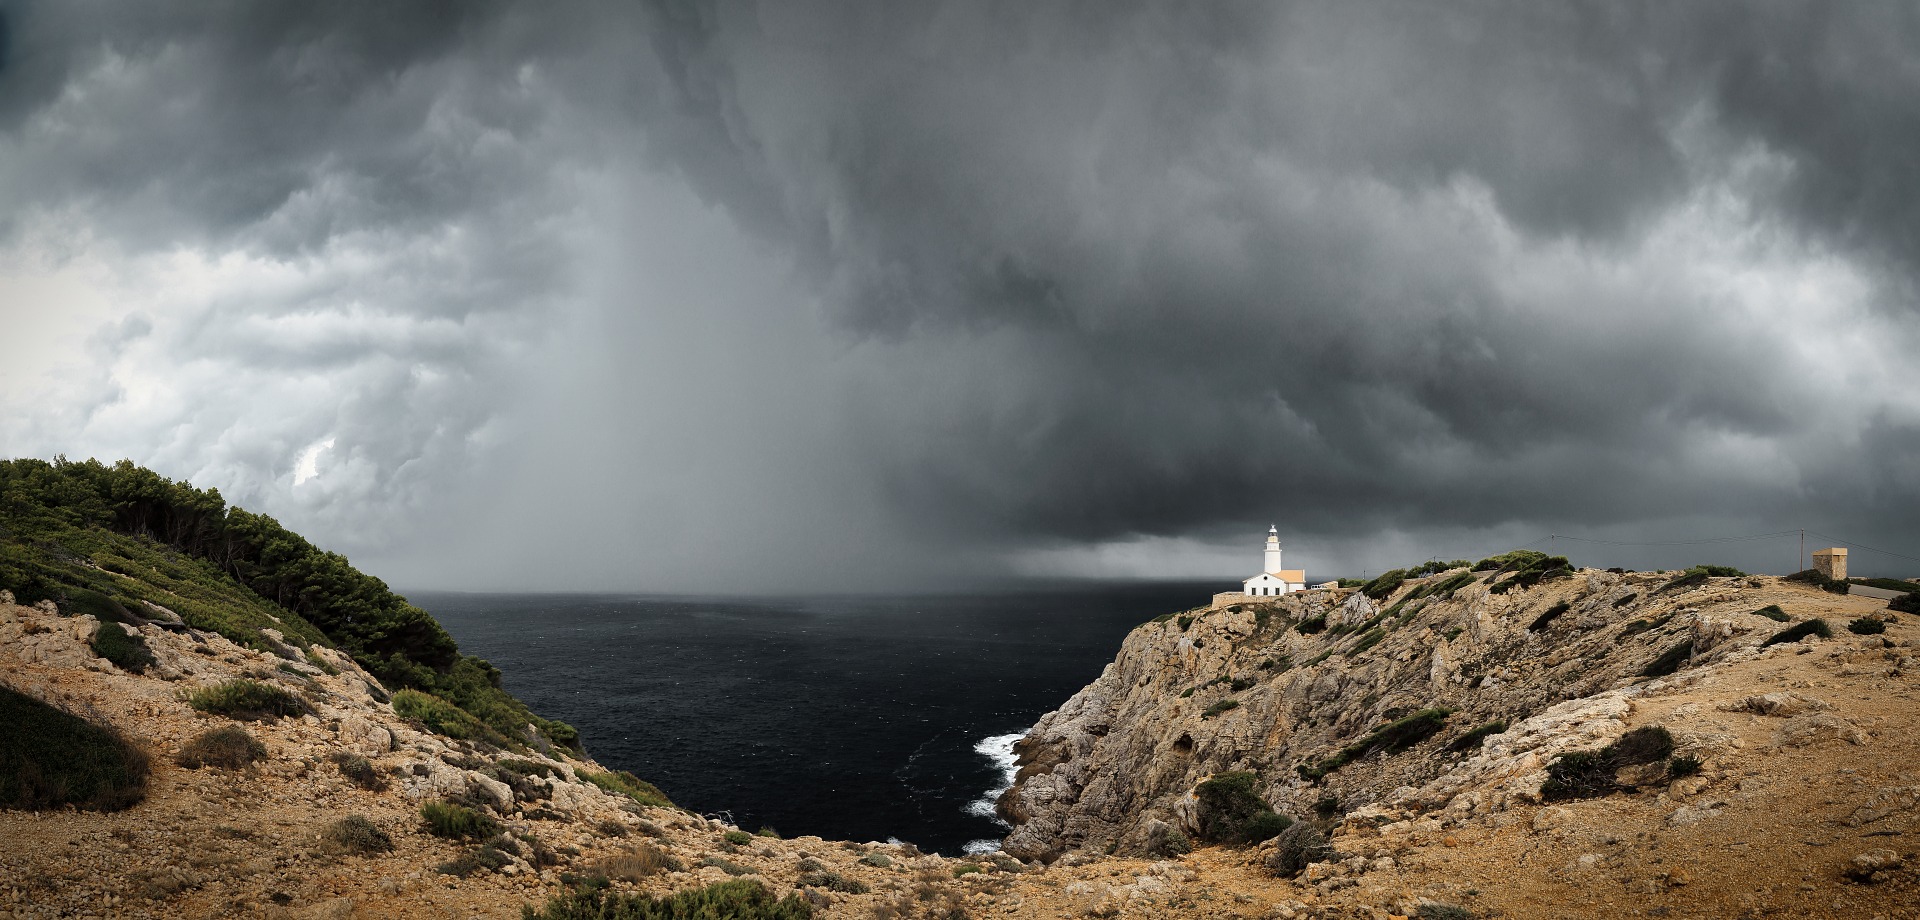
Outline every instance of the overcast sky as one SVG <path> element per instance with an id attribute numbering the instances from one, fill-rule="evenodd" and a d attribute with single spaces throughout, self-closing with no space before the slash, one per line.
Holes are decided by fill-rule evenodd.
<path id="1" fill-rule="evenodd" d="M 0 0 L 0 456 L 127 458 L 269 514 L 402 587 L 773 591 L 884 588 L 1020 574 L 1250 575 L 1270 521 L 1311 579 L 1497 551 L 1555 533 L 1625 541 L 1681 540 L 1806 528 L 1917 557 L 1920 550 L 1920 8 L 1912 4 L 1168 3 L 112 3 Z M 1796 539 L 1659 549 L 1558 543 L 1579 562 L 1646 566 L 1722 561 L 1780 573 L 1798 564 Z M 1920 576 L 1920 565 L 1855 550 L 1854 566 Z"/>

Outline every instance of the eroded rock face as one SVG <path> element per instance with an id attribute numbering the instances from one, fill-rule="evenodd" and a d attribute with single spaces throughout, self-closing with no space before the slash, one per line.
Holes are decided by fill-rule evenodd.
<path id="1" fill-rule="evenodd" d="M 1129 635 L 1114 663 L 1060 709 L 1043 717 L 1017 746 L 1020 777 L 999 802 L 999 813 L 1016 826 L 1002 846 L 1016 857 L 1053 860 L 1073 851 L 1149 854 L 1160 825 L 1195 831 L 1191 790 L 1214 772 L 1252 770 L 1260 776 L 1263 796 L 1279 810 L 1304 816 L 1321 800 L 1335 799 L 1341 812 L 1439 811 L 1468 817 L 1535 800 L 1548 763 L 1560 752 L 1604 746 L 1623 732 L 1636 696 L 1693 682 L 1711 665 L 1757 655 L 1756 645 L 1778 625 L 1754 615 L 1747 579 L 1714 579 L 1688 590 L 1659 591 L 1672 574 L 1588 572 L 1497 594 L 1482 574 L 1449 592 L 1427 592 L 1457 572 L 1412 581 L 1379 602 L 1347 589 L 1300 592 L 1270 602 L 1193 610 L 1187 629 L 1174 617 L 1144 625 Z M 1435 707 L 1451 710 L 1438 731 L 1398 752 L 1364 741 L 1386 723 Z M 1654 658 L 1687 641 L 1693 650 L 1677 673 L 1654 679 L 1639 675 Z M 1794 744 L 1850 736 L 1843 728 L 1821 721 L 1788 732 Z M 1353 744 L 1357 757 L 1316 780 L 1312 768 Z M 1804 712 L 1817 704 L 1778 696 L 1751 705 Z M 1449 743 L 1493 722 L 1506 725 L 1449 751 Z M 1562 602 L 1569 607 L 1535 632 L 1527 629 L 1545 610 Z M 1296 625 L 1322 616 L 1323 632 L 1302 635 Z"/>

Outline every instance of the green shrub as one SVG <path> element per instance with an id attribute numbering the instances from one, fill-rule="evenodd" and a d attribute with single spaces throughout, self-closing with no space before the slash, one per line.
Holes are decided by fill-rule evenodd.
<path id="1" fill-rule="evenodd" d="M 1546 554 L 1538 551 L 1525 549 L 1516 549 L 1503 554 L 1483 559 L 1473 565 L 1472 571 L 1490 571 L 1513 570 L 1532 565 L 1547 558 Z"/>
<path id="2" fill-rule="evenodd" d="M 664 871 L 680 871 L 686 868 L 682 861 L 653 844 L 643 841 L 628 852 L 609 857 L 595 864 L 593 870 L 596 874 L 613 879 L 632 882 L 637 882 Z"/>
<path id="3" fill-rule="evenodd" d="M 490 817 L 467 807 L 449 802 L 437 801 L 423 804 L 419 810 L 429 832 L 435 836 L 451 839 L 485 839 L 499 832 L 499 824 Z"/>
<path id="4" fill-rule="evenodd" d="M 718 868 L 729 875 L 738 876 L 742 875 L 753 874 L 753 870 L 741 866 L 719 856 L 709 856 L 699 860 L 697 866 Z"/>
<path id="5" fill-rule="evenodd" d="M 1886 622 L 1877 616 L 1866 616 L 1852 620 L 1848 625 L 1849 631 L 1856 634 L 1867 635 L 1880 634 L 1885 632 Z"/>
<path id="6" fill-rule="evenodd" d="M 1508 723 L 1504 720 L 1495 720 L 1476 727 L 1462 734 L 1447 745 L 1446 750 L 1458 753 L 1477 749 L 1487 737 L 1503 733 L 1508 729 Z"/>
<path id="7" fill-rule="evenodd" d="M 1195 617 L 1192 615 L 1179 615 L 1176 620 L 1177 624 L 1182 631 L 1187 630 L 1194 621 Z"/>
<path id="8" fill-rule="evenodd" d="M 266 747 L 243 729 L 234 725 L 201 732 L 185 744 L 175 759 L 177 764 L 186 768 L 216 767 L 226 769 L 238 769 L 266 757 Z"/>
<path id="9" fill-rule="evenodd" d="M 148 755 L 118 732 L 83 719 L 0 685 L 0 769 L 0 808 L 32 810 L 56 809 L 68 805 L 85 810 L 115 811 L 130 807 L 143 799 L 150 768 Z"/>
<path id="10" fill-rule="evenodd" d="M 1643 677 L 1659 677 L 1673 674 L 1692 658 L 1694 647 L 1693 639 L 1688 638 L 1664 652 L 1648 664 L 1639 674 Z"/>
<path id="11" fill-rule="evenodd" d="M 155 664 L 155 658 L 141 635 L 128 633 L 118 623 L 102 622 L 96 629 L 89 646 L 95 654 L 122 669 L 134 673 L 143 673 L 146 668 Z"/>
<path id="12" fill-rule="evenodd" d="M 1698 573 L 1710 577 L 1743 577 L 1749 574 L 1735 567 L 1718 565 L 1696 565 L 1685 571 L 1689 573 Z"/>
<path id="13" fill-rule="evenodd" d="M 1843 594 L 1849 594 L 1849 583 L 1845 580 L 1829 578 L 1815 569 L 1806 569 L 1787 576 L 1783 579 L 1790 582 L 1805 583 L 1821 589 L 1830 593 Z"/>
<path id="14" fill-rule="evenodd" d="M 1571 609 L 1571 602 L 1563 600 L 1549 607 L 1537 617 L 1528 627 L 1528 631 L 1539 631 L 1543 629 L 1560 616 Z"/>
<path id="15" fill-rule="evenodd" d="M 1366 579 L 1338 578 L 1336 587 L 1344 589 L 1362 587 L 1368 583 Z"/>
<path id="16" fill-rule="evenodd" d="M 170 480 L 126 461 L 110 464 L 53 460 L 0 460 L 0 525 L 8 537 L 0 542 L 0 587 L 11 588 L 24 602 L 51 598 L 70 612 L 89 612 L 105 621 L 133 622 L 148 604 L 166 607 L 192 628 L 214 631 L 235 643 L 261 651 L 275 651 L 261 630 L 275 628 L 295 648 L 337 647 L 390 686 L 428 690 L 461 707 L 506 736 L 518 738 L 529 723 L 554 744 L 578 750 L 578 734 L 569 725 L 540 718 L 502 689 L 495 670 L 483 660 L 461 655 L 451 636 L 432 618 L 373 577 L 354 569 L 343 556 L 318 548 L 269 517 L 229 506 L 217 492 Z"/>
<path id="17" fill-rule="evenodd" d="M 1654 589 L 1653 593 L 1677 592 L 1683 588 L 1691 588 L 1707 583 L 1707 572 L 1681 572 L 1665 584 Z"/>
<path id="18" fill-rule="evenodd" d="M 588 884 L 551 898 L 539 912 L 530 906 L 523 908 L 523 920 L 708 920 L 810 920 L 813 914 L 811 905 L 794 893 L 776 901 L 770 891 L 757 881 L 744 879 L 718 883 L 704 888 L 682 890 L 668 895 L 620 894 L 602 885 Z"/>
<path id="19" fill-rule="evenodd" d="M 1762 644 L 1763 648 L 1778 644 L 1796 642 L 1810 635 L 1831 639 L 1833 635 L 1831 628 L 1823 619 L 1815 618 L 1804 621 L 1777 633 Z"/>
<path id="20" fill-rule="evenodd" d="M 1779 622 L 1788 622 L 1791 618 L 1777 605 L 1769 605 L 1752 612 L 1756 615 L 1761 616 Z"/>
<path id="21" fill-rule="evenodd" d="M 373 792 L 383 791 L 386 787 L 385 779 L 377 768 L 365 757 L 337 751 L 331 757 L 341 775 L 360 788 Z"/>
<path id="22" fill-rule="evenodd" d="M 781 834 L 775 829 L 769 826 L 763 826 L 754 834 L 759 837 L 775 839 L 782 839 Z"/>
<path id="23" fill-rule="evenodd" d="M 100 592 L 81 588 L 69 588 L 66 593 L 65 602 L 58 604 L 63 616 L 92 615 L 103 624 L 108 623 L 134 624 L 138 619 L 118 600 Z"/>
<path id="24" fill-rule="evenodd" d="M 365 817 L 358 815 L 349 815 L 328 825 L 320 835 L 324 845 L 330 850 L 343 853 L 364 854 L 387 852 L 393 850 L 393 843 L 389 835 Z"/>
<path id="25" fill-rule="evenodd" d="M 1316 615 L 1299 622 L 1296 626 L 1298 632 L 1305 635 L 1309 635 L 1321 632 L 1326 629 L 1327 621 L 1325 615 Z"/>
<path id="26" fill-rule="evenodd" d="M 1686 755 L 1674 755 L 1668 761 L 1668 774 L 1676 779 L 1697 774 L 1703 766 L 1702 761 L 1698 758 Z"/>
<path id="27" fill-rule="evenodd" d="M 1450 598 L 1457 590 L 1475 581 L 1475 575 L 1470 571 L 1458 573 L 1432 585 L 1425 592 L 1430 596 L 1440 597 L 1444 599 Z"/>
<path id="28" fill-rule="evenodd" d="M 857 880 L 848 878 L 838 873 L 823 869 L 805 873 L 799 876 L 795 886 L 820 888 L 831 891 L 849 894 L 865 894 L 870 890 L 869 886 Z M 973 866 L 974 871 L 979 871 L 979 866 Z M 960 869 L 955 869 L 956 874 L 960 874 Z"/>
<path id="29" fill-rule="evenodd" d="M 729 830 L 723 834 L 723 839 L 726 843 L 738 846 L 743 846 L 751 843 L 754 839 L 752 835 L 744 831 L 736 830 Z"/>
<path id="30" fill-rule="evenodd" d="M 1208 843 L 1249 844 L 1258 843 L 1277 835 L 1291 823 L 1290 819 L 1277 814 L 1255 790 L 1257 775 L 1246 770 L 1217 774 L 1195 787 L 1200 838 Z"/>
<path id="31" fill-rule="evenodd" d="M 1401 753 L 1420 743 L 1439 731 L 1453 711 L 1447 708 L 1430 708 L 1421 710 L 1385 725 L 1318 764 L 1301 764 L 1296 769 L 1303 777 L 1316 782 L 1348 764 L 1377 750 L 1392 754 Z"/>
<path id="32" fill-rule="evenodd" d="M 556 775 L 556 770 L 548 764 L 520 758 L 503 758 L 494 763 L 497 768 L 522 776 L 549 778 Z"/>
<path id="33" fill-rule="evenodd" d="M 312 713 L 312 708 L 303 698 L 278 686 L 246 679 L 236 679 L 193 691 L 186 698 L 192 709 L 245 721 L 265 720 L 271 721 L 283 716 L 293 717 Z"/>
<path id="34" fill-rule="evenodd" d="M 1268 626 L 1272 616 L 1272 612 L 1270 608 L 1266 606 L 1260 606 L 1253 610 L 1256 631 L 1264 631 Z"/>
<path id="35" fill-rule="evenodd" d="M 1361 591 L 1369 597 L 1378 600 L 1389 596 L 1398 589 L 1408 576 L 1405 570 L 1396 569 L 1386 572 L 1370 581 Z"/>
<path id="36" fill-rule="evenodd" d="M 1192 841 L 1183 831 L 1176 827 L 1168 827 L 1163 835 L 1156 841 L 1151 855 L 1161 858 L 1173 858 L 1191 853 L 1193 849 Z"/>
<path id="37" fill-rule="evenodd" d="M 1333 858 L 1335 852 L 1324 834 L 1317 828 L 1306 822 L 1296 822 L 1279 834 L 1273 851 L 1266 861 L 1267 868 L 1280 877 L 1291 878 L 1300 874 L 1308 865 Z"/>
<path id="38" fill-rule="evenodd" d="M 1893 611 L 1920 614 L 1920 592 L 1910 592 L 1888 601 L 1888 608 Z"/>
<path id="39" fill-rule="evenodd" d="M 397 716 L 419 722 L 435 733 L 451 738 L 465 740 L 485 740 L 498 744 L 504 742 L 505 738 L 484 724 L 476 717 L 441 697 L 411 689 L 402 689 L 392 695 L 391 704 Z"/>
<path id="40" fill-rule="evenodd" d="M 1230 698 L 1217 701 L 1201 713 L 1202 719 L 1214 717 L 1236 708 L 1240 705 L 1238 701 Z"/>
<path id="41" fill-rule="evenodd" d="M 1596 751 L 1570 752 L 1559 756 L 1548 766 L 1548 779 L 1543 782 L 1539 795 L 1546 801 L 1559 801 L 1603 796 L 1623 788 L 1615 780 L 1615 773 L 1623 767 L 1651 763 L 1668 758 L 1674 749 L 1670 733 L 1664 727 L 1650 726 L 1626 732 L 1612 744 Z"/>
<path id="42" fill-rule="evenodd" d="M 860 857 L 859 863 L 878 868 L 890 868 L 893 864 L 891 858 L 880 852 L 870 852 Z"/>
<path id="43" fill-rule="evenodd" d="M 648 807 L 675 807 L 665 794 L 655 786 L 626 771 L 599 773 L 588 771 L 578 771 L 578 776 L 607 792 L 628 797 L 638 804 Z"/>
<path id="44" fill-rule="evenodd" d="M 1433 902 L 1419 904 L 1415 915 L 1418 920 L 1475 920 L 1474 915 L 1466 909 L 1455 905 Z"/>
<path id="45" fill-rule="evenodd" d="M 1346 651 L 1345 655 L 1352 656 L 1360 654 L 1370 649 L 1384 639 L 1385 630 L 1376 627 L 1363 635 Z"/>

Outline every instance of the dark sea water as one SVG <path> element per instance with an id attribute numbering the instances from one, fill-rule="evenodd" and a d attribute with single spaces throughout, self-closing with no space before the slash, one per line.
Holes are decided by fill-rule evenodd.
<path id="1" fill-rule="evenodd" d="M 991 815 L 990 799 L 1010 781 L 1010 744 L 1035 721 L 1100 674 L 1130 629 L 1153 616 L 1202 604 L 1217 585 L 1144 583 L 928 596 L 862 596 L 766 600 L 644 596 L 409 593 L 452 632 L 465 652 L 489 659 L 505 673 L 505 687 L 542 714 L 574 724 L 596 760 L 653 781 L 682 806 L 707 814 L 725 814 L 742 827 L 861 841 L 895 838 L 948 854 L 987 847 L 1006 831 Z"/>

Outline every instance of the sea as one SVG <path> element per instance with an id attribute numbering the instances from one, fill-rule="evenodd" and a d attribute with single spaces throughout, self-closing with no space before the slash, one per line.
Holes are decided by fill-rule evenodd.
<path id="1" fill-rule="evenodd" d="M 458 639 L 463 652 L 488 659 L 503 671 L 505 687 L 539 713 L 574 724 L 594 759 L 657 784 L 680 806 L 748 828 L 855 841 L 904 841 L 947 856 L 992 850 L 1008 830 L 991 806 L 1014 779 L 1012 746 L 1035 721 L 1099 675 L 1131 629 L 1154 616 L 1203 604 L 1217 584 L 1152 582 L 1030 586 L 953 594 L 742 598 L 592 594 L 496 594 L 409 592 L 410 600 L 432 613 Z"/>

